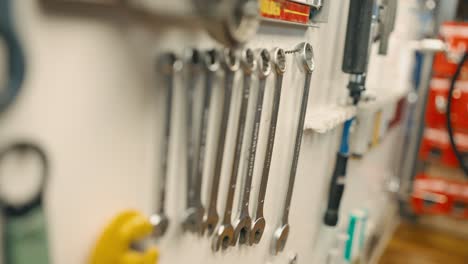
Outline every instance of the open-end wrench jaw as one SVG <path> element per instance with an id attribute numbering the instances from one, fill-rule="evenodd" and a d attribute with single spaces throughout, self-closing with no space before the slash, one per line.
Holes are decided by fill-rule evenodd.
<path id="1" fill-rule="evenodd" d="M 203 219 L 205 211 L 203 207 L 191 207 L 185 211 L 185 215 L 184 220 L 182 224 L 183 230 L 188 232 L 202 234 L 201 227 L 203 223 Z"/>
<path id="2" fill-rule="evenodd" d="M 236 220 L 234 224 L 235 227 L 234 232 L 234 237 L 231 246 L 235 246 L 237 241 L 238 241 L 240 245 L 249 244 L 251 228 L 252 226 L 252 220 L 250 216 L 249 215 L 245 215 Z"/>
<path id="3" fill-rule="evenodd" d="M 219 221 L 219 214 L 214 210 L 207 210 L 207 212 L 203 217 L 203 221 L 201 233 L 202 235 L 206 234 L 209 236 L 211 236 L 214 232 Z"/>
<path id="4" fill-rule="evenodd" d="M 250 233 L 249 245 L 257 244 L 259 243 L 263 235 L 266 225 L 266 221 L 264 217 L 262 215 L 261 217 L 257 217 L 252 224 L 252 227 Z"/>
<path id="5" fill-rule="evenodd" d="M 152 237 L 157 238 L 164 236 L 167 231 L 169 227 L 169 220 L 166 214 L 165 213 L 163 214 L 154 214 L 150 216 L 150 223 L 152 224 L 153 228 Z"/>
<path id="6" fill-rule="evenodd" d="M 272 252 L 275 256 L 276 255 L 284 250 L 289 234 L 290 228 L 289 224 L 284 224 L 279 228 L 275 231 L 273 236 L 274 238 L 274 242 L 272 246 Z"/>
<path id="7" fill-rule="evenodd" d="M 233 226 L 229 223 L 222 223 L 222 224 L 218 226 L 215 232 L 212 243 L 212 250 L 214 251 L 225 250 L 229 247 L 232 246 L 234 238 L 234 230 Z"/>

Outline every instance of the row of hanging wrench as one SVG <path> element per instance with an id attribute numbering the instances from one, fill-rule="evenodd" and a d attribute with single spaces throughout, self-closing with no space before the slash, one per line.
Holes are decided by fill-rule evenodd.
<path id="1" fill-rule="evenodd" d="M 200 51 L 196 49 L 190 49 L 184 62 L 172 53 L 165 54 L 160 58 L 159 67 L 166 83 L 167 95 L 165 137 L 162 149 L 162 163 L 159 183 L 160 203 L 159 208 L 151 218 L 155 231 L 154 235 L 159 238 L 166 232 L 169 222 L 165 210 L 166 182 L 171 121 L 172 106 L 175 75 L 184 67 L 187 71 L 186 110 L 187 183 L 186 210 L 182 226 L 185 231 L 202 235 L 213 236 L 212 250 L 216 251 L 240 244 L 258 244 L 262 238 L 266 223 L 263 210 L 275 138 L 283 79 L 286 68 L 286 53 L 283 49 L 275 48 L 270 52 L 265 49 L 254 50 L 247 48 L 239 52 L 231 49 Z M 301 143 L 311 77 L 314 66 L 312 45 L 305 43 L 299 43 L 292 52 L 296 54 L 305 76 L 302 98 L 287 191 L 280 224 L 274 235 L 272 251 L 275 254 L 283 250 L 289 233 L 288 217 Z M 212 178 L 209 183 L 208 201 L 205 209 L 201 197 L 202 183 L 207 147 L 208 124 L 213 86 L 219 70 L 224 70 L 223 89 L 224 89 L 222 110 Z M 232 166 L 228 180 L 228 187 L 224 210 L 221 220 L 217 210 L 219 188 L 223 163 L 227 162 L 224 156 L 228 123 L 231 109 L 231 102 L 235 75 L 241 68 L 243 75 L 243 87 L 236 134 Z M 272 109 L 266 145 L 266 151 L 254 215 L 249 214 L 249 203 L 262 113 L 266 81 L 272 70 L 276 75 Z M 252 79 L 255 73 L 258 77 L 259 83 L 252 130 L 247 155 L 247 169 L 242 179 L 238 211 L 236 219 L 232 221 L 233 204 L 243 145 Z M 200 126 L 197 134 L 193 122 L 196 80 L 200 75 L 204 76 Z"/>

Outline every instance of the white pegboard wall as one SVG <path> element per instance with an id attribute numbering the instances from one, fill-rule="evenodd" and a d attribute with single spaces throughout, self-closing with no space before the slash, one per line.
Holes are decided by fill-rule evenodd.
<path id="1" fill-rule="evenodd" d="M 38 1 L 15 1 L 15 15 L 19 35 L 24 44 L 28 65 L 27 78 L 22 92 L 17 101 L 1 119 L 0 134 L 3 144 L 17 137 L 30 137 L 39 141 L 49 153 L 52 165 L 52 173 L 46 201 L 53 263 L 85 264 L 96 239 L 105 224 L 119 211 L 134 207 L 150 215 L 155 205 L 156 168 L 161 157 L 157 146 L 161 140 L 165 98 L 164 89 L 154 70 L 154 55 L 169 50 L 181 53 L 186 46 L 210 48 L 216 45 L 204 32 L 159 28 L 153 25 L 145 27 L 128 19 L 114 19 L 77 13 L 72 16 L 41 10 Z M 168 204 L 171 228 L 158 245 L 161 251 L 160 263 L 288 263 L 289 254 L 297 253 L 301 264 L 324 258 L 324 250 L 316 248 L 320 243 L 323 215 L 330 176 L 341 131 L 336 128 L 325 134 L 305 132 L 290 213 L 291 230 L 285 251 L 276 257 L 272 256 L 269 249 L 273 232 L 277 226 L 284 198 L 304 77 L 295 64 L 292 56 L 288 56 L 275 145 L 265 207 L 267 226 L 262 242 L 258 246 L 234 248 L 222 253 L 213 253 L 210 248 L 211 240 L 181 233 L 179 224 L 182 219 L 184 204 L 183 127 L 182 86 L 177 87 L 174 109 L 174 133 L 171 141 Z M 306 28 L 271 24 L 262 24 L 256 37 L 247 46 L 254 48 L 279 48 L 290 49 L 300 42 L 309 41 L 315 50 L 316 70 L 313 74 L 309 102 L 309 113 L 342 102 L 346 96 L 347 76 L 340 72 L 348 2 L 331 1 L 328 21 L 317 28 Z M 372 160 L 352 161 L 350 165 L 349 186 L 345 194 L 342 213 L 345 220 L 348 210 L 358 207 L 380 208 L 386 201 L 376 200 L 375 196 L 382 197 L 380 186 L 386 173 L 375 173 L 389 170 L 388 162 L 395 136 L 388 136 L 388 143 L 372 150 Z M 256 198 L 261 168 L 263 161 L 274 79 L 271 75 L 267 83 L 253 187 L 252 201 Z M 392 72 L 391 77 L 398 80 L 401 76 L 394 64 L 379 63 L 371 66 L 371 76 L 384 74 L 376 68 L 385 68 L 385 74 Z M 232 156 L 236 115 L 230 117 L 226 160 Z M 218 209 L 223 209 L 229 163 L 223 169 Z M 417 27 L 417 23 L 407 24 L 411 17 L 403 11 L 399 12 L 397 28 Z M 233 109 L 239 109 L 240 82 L 236 82 Z M 216 124 L 211 122 L 208 148 L 212 151 Z M 413 35 L 401 35 L 391 43 L 406 43 Z M 390 54 L 393 59 L 401 62 L 402 49 Z M 207 171 L 212 165 L 214 153 L 208 155 Z M 215 89 L 215 103 L 219 98 L 219 84 Z M 248 125 L 253 121 L 250 110 Z M 367 185 L 367 179 L 373 179 L 372 185 Z M 379 82 L 382 87 L 387 86 L 387 82 Z M 369 188 L 378 188 L 369 193 Z"/>

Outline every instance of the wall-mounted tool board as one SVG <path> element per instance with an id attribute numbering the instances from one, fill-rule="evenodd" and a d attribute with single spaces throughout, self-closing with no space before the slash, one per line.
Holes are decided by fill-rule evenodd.
<path id="1" fill-rule="evenodd" d="M 129 17 L 114 17 L 94 12 L 49 12 L 36 1 L 15 1 L 14 7 L 18 33 L 24 45 L 28 61 L 28 74 L 23 92 L 13 107 L 1 117 L 0 134 L 3 143 L 18 136 L 30 137 L 39 140 L 48 150 L 52 165 L 51 179 L 46 198 L 46 208 L 49 226 L 53 263 L 85 263 L 97 237 L 106 223 L 119 211 L 134 207 L 150 215 L 156 203 L 156 175 L 158 163 L 161 159 L 158 146 L 162 137 L 162 122 L 165 100 L 161 82 L 154 70 L 154 56 L 163 51 L 182 52 L 185 47 L 212 48 L 215 44 L 205 33 L 189 27 L 183 28 L 138 22 Z M 182 219 L 185 189 L 183 161 L 182 98 L 180 82 L 175 94 L 178 108 L 174 113 L 176 135 L 171 143 L 168 207 L 172 223 L 169 233 L 159 241 L 161 256 L 160 263 L 288 263 L 290 255 L 298 254 L 299 263 L 322 263 L 327 247 L 322 232 L 322 216 L 332 168 L 341 129 L 337 128 L 325 134 L 304 133 L 301 153 L 290 215 L 291 232 L 284 253 L 274 257 L 269 250 L 272 234 L 278 223 L 285 190 L 304 75 L 298 68 L 292 56 L 288 56 L 272 166 L 265 204 L 266 230 L 262 243 L 253 247 L 236 247 L 222 253 L 213 253 L 210 246 L 211 240 L 182 233 L 178 224 Z M 348 1 L 330 1 L 327 23 L 308 28 L 262 22 L 257 36 L 247 45 L 252 48 L 293 48 L 298 42 L 309 41 L 315 50 L 316 69 L 312 77 L 308 112 L 344 102 L 348 77 L 341 72 L 341 65 Z M 388 202 L 384 190 L 384 181 L 394 173 L 395 143 L 399 142 L 400 130 L 394 129 L 381 145 L 370 152 L 362 160 L 350 161 L 349 184 L 344 197 L 342 229 L 349 210 L 368 207 L 372 221 L 376 221 Z M 410 65 L 405 52 L 408 41 L 415 37 L 418 24 L 415 15 L 417 1 L 401 0 L 388 58 L 377 58 L 376 52 L 372 52 L 368 85 L 371 90 L 406 90 L 409 86 L 405 74 Z M 270 111 L 263 111 L 257 164 L 262 164 Z M 271 109 L 273 77 L 267 80 L 266 109 Z M 226 173 L 230 170 L 227 166 L 223 170 L 220 201 L 224 201 L 226 189 Z M 230 121 L 228 137 L 228 153 L 232 153 L 234 126 Z M 253 183 L 253 194 L 258 190 L 261 165 L 257 166 Z M 241 88 L 235 86 L 233 108 L 239 107 Z M 207 156 L 212 166 L 214 152 Z"/>

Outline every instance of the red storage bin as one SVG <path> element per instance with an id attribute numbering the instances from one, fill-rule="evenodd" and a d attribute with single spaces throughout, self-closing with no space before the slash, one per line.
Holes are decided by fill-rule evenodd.
<path id="1" fill-rule="evenodd" d="M 423 175 L 418 175 L 415 180 L 413 186 L 413 192 L 411 196 L 411 203 L 413 210 L 416 214 L 447 214 L 451 211 L 452 199 L 450 196 L 445 193 L 447 184 L 443 179 L 437 179 L 429 178 Z"/>
<path id="2" fill-rule="evenodd" d="M 450 83 L 450 79 L 434 78 L 431 80 L 426 110 L 426 114 L 425 119 L 427 127 L 436 128 L 446 128 L 446 109 L 448 93 Z M 452 125 L 455 131 L 468 133 L 468 81 L 458 81 L 456 84 L 452 99 Z"/>
<path id="3" fill-rule="evenodd" d="M 411 198 L 411 203 L 413 210 L 416 214 L 435 214 L 450 215 L 459 218 L 468 218 L 468 183 L 451 180 L 446 180 L 441 178 L 429 177 L 425 174 L 421 174 L 416 176 L 413 186 L 413 192 Z"/>
<path id="4" fill-rule="evenodd" d="M 425 128 L 423 136 L 419 153 L 419 158 L 422 160 L 437 160 L 442 163 L 448 166 L 453 167 L 458 167 L 459 164 L 454 152 L 450 144 L 449 137 L 447 131 L 443 129 Z M 468 135 L 461 133 L 454 133 L 455 141 L 460 151 L 464 152 L 468 151 Z"/>
<path id="5" fill-rule="evenodd" d="M 456 70 L 459 61 L 464 52 L 468 50 L 468 23 L 464 22 L 444 22 L 440 29 L 440 37 L 447 44 L 448 52 L 439 52 L 435 54 L 433 66 L 433 77 L 448 78 L 453 76 Z M 461 80 L 468 80 L 468 61 L 463 68 L 460 77 Z"/>

